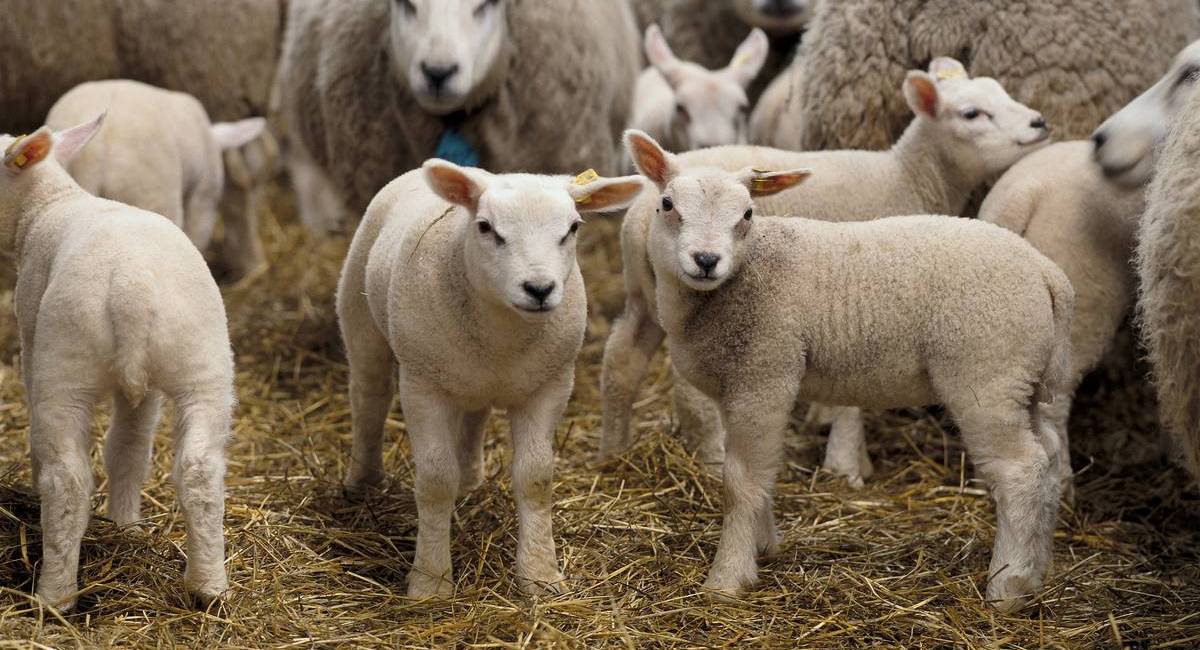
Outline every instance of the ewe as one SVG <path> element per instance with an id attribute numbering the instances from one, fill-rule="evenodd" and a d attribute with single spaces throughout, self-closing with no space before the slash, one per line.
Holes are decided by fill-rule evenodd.
<path id="1" fill-rule="evenodd" d="M 1039 588 L 1050 563 L 1060 488 L 1054 468 L 1060 454 L 1040 406 L 1062 390 L 1070 366 L 1068 337 L 1073 290 L 1062 272 L 1014 233 L 978 221 L 931 216 L 896 217 L 865 223 L 839 224 L 800 218 L 756 217 L 751 195 L 800 182 L 808 173 L 685 167 L 643 134 L 629 132 L 626 143 L 640 172 L 657 185 L 659 208 L 650 226 L 647 250 L 657 280 L 656 300 L 669 351 L 679 373 L 716 402 L 727 434 L 724 467 L 724 520 L 720 542 L 705 588 L 732 595 L 756 582 L 756 552 L 771 554 L 777 546 L 771 496 L 783 449 L 783 434 L 796 399 L 887 408 L 943 403 L 958 424 L 973 462 L 994 491 L 998 523 L 986 597 L 1003 611 L 1018 608 Z"/>
<path id="2" fill-rule="evenodd" d="M 355 491 L 382 481 L 382 428 L 394 393 L 398 387 L 416 467 L 415 491 L 419 520 L 416 550 L 407 592 L 418 597 L 451 594 L 450 521 L 454 500 L 481 483 L 483 432 L 492 407 L 507 409 L 513 436 L 513 491 L 520 519 L 516 565 L 517 578 L 528 592 L 557 591 L 562 587 L 551 530 L 553 432 L 573 387 L 575 361 L 582 344 L 586 321 L 586 298 L 575 252 L 580 213 L 619 210 L 644 188 L 639 176 L 603 180 L 582 174 L 578 179 L 521 174 L 499 175 L 434 160 L 388 184 L 371 203 L 351 245 L 339 285 L 337 307 L 350 367 L 350 395 L 353 414 L 353 445 L 346 485 Z"/>
<path id="3" fill-rule="evenodd" d="M 34 482 L 40 495 L 44 553 L 37 591 L 44 600 L 66 610 L 75 604 L 80 543 L 88 521 L 93 483 L 89 454 L 92 410 L 98 401 L 112 394 L 115 412 L 103 448 L 110 486 L 109 517 L 123 526 L 139 519 L 141 483 L 145 480 L 163 393 L 174 401 L 176 410 L 176 450 L 173 477 L 187 524 L 186 589 L 203 602 L 218 597 L 227 587 L 223 542 L 225 446 L 229 434 L 233 392 L 233 362 L 222 299 L 201 255 L 184 234 L 162 216 L 87 194 L 59 164 L 70 161 L 101 126 L 99 119 L 58 133 L 44 127 L 26 137 L 0 136 L 5 151 L 0 179 L 0 246 L 16 257 L 17 279 L 14 301 L 21 342 L 22 371 L 31 413 L 31 442 Z"/>

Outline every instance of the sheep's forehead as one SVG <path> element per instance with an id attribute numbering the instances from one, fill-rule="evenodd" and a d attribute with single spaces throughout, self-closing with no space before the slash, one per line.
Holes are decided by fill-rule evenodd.
<path id="1" fill-rule="evenodd" d="M 534 228 L 552 224 L 569 222 L 576 217 L 575 204 L 568 192 L 564 181 L 553 177 L 541 177 L 529 175 L 512 175 L 494 178 L 480 199 L 480 215 L 500 224 Z"/>
<path id="2" fill-rule="evenodd" d="M 676 93 L 678 100 L 686 106 L 738 106 L 748 102 L 744 89 L 733 79 L 726 75 L 719 72 L 704 71 L 703 75 L 689 76 L 680 84 Z"/>
<path id="3" fill-rule="evenodd" d="M 728 213 L 739 215 L 751 201 L 749 192 L 746 187 L 728 172 L 721 170 L 696 169 L 686 171 L 677 177 L 669 184 L 667 193 L 682 214 L 695 218 L 705 216 L 717 219 Z"/>
<path id="4" fill-rule="evenodd" d="M 939 84 L 939 91 L 943 96 L 946 103 L 957 106 L 967 104 L 989 105 L 993 106 L 1015 103 L 1008 94 L 1001 84 L 992 78 L 984 77 L 978 77 L 969 79 L 945 81 Z"/>

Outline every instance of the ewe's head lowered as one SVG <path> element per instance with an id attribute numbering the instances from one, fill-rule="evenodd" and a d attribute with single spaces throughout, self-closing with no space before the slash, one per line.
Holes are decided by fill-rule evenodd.
<path id="1" fill-rule="evenodd" d="M 996 80 L 985 77 L 971 78 L 961 63 L 949 57 L 938 57 L 931 62 L 928 71 L 912 70 L 908 72 L 902 89 L 909 106 L 919 119 L 928 120 L 933 127 L 924 131 L 921 137 L 940 139 L 933 145 L 950 152 L 954 164 L 987 176 L 996 176 L 1048 141 L 1050 128 L 1040 113 L 1012 99 Z"/>
<path id="2" fill-rule="evenodd" d="M 508 38 L 507 15 L 509 0 L 390 0 L 390 46 L 395 70 L 406 77 L 409 88 L 422 108 L 433 114 L 442 115 L 462 109 L 479 86 L 493 75 Z"/>
<path id="3" fill-rule="evenodd" d="M 657 186 L 660 194 L 649 246 L 651 259 L 665 264 L 687 286 L 700 291 L 709 291 L 717 288 L 736 272 L 743 243 L 753 227 L 754 217 L 753 197 L 769 196 L 797 185 L 811 174 L 807 169 L 775 172 L 751 168 L 730 172 L 714 168 L 682 169 L 674 155 L 662 149 L 656 141 L 641 131 L 631 130 L 625 133 L 626 147 L 639 172 Z"/>
<path id="4" fill-rule="evenodd" d="M 1131 187 L 1146 183 L 1153 174 L 1158 146 L 1162 143 L 1175 116 L 1184 108 L 1200 80 L 1200 41 L 1196 41 L 1180 52 L 1165 75 L 1150 88 L 1104 122 L 1093 134 L 1091 138 L 1095 145 L 1095 158 L 1107 176 L 1120 184 Z"/>
<path id="5" fill-rule="evenodd" d="M 447 161 L 431 159 L 423 167 L 426 181 L 433 191 L 449 203 L 460 206 L 467 220 L 464 245 L 468 279 L 479 294 L 524 315 L 533 316 L 551 311 L 561 304 L 566 283 L 576 267 L 576 233 L 582 222 L 581 213 L 617 211 L 629 205 L 645 186 L 640 177 L 602 178 L 593 172 L 581 174 L 578 178 L 524 174 L 495 175 L 480 169 L 461 167 Z"/>

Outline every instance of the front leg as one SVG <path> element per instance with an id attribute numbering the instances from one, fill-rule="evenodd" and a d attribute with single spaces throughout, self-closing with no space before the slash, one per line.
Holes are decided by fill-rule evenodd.
<path id="1" fill-rule="evenodd" d="M 734 596 L 757 581 L 757 553 L 773 554 L 777 546 L 772 511 L 774 481 L 783 455 L 783 437 L 798 390 L 799 381 L 782 381 L 773 385 L 742 382 L 742 392 L 721 399 L 721 410 L 727 435 L 723 482 L 724 516 L 720 543 L 704 588 L 722 595 Z"/>
<path id="2" fill-rule="evenodd" d="M 516 561 L 518 581 L 529 594 L 561 593 L 564 587 L 564 578 L 558 567 L 552 529 L 553 479 L 553 443 L 555 428 L 569 398 L 573 383 L 573 370 L 568 370 L 565 375 L 539 391 L 521 407 L 510 410 L 513 451 L 512 471 L 513 489 L 519 516 L 518 545 Z"/>
<path id="3" fill-rule="evenodd" d="M 411 444 L 415 468 L 414 490 L 418 514 L 417 539 L 413 565 L 408 577 L 408 596 L 416 598 L 451 596 L 454 588 L 450 550 L 450 535 L 451 517 L 460 480 L 460 469 L 456 451 L 463 415 L 440 391 L 419 386 L 402 386 L 401 398 Z"/>

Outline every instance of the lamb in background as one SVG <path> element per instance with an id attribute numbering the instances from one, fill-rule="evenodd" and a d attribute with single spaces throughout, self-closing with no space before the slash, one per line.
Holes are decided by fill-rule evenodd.
<path id="1" fill-rule="evenodd" d="M 87 194 L 59 163 L 70 161 L 100 128 L 102 118 L 57 133 L 44 126 L 26 137 L 0 136 L 4 170 L 0 175 L 0 241 L 6 254 L 15 254 L 17 281 L 14 300 L 21 343 L 21 367 L 31 413 L 30 437 L 34 483 L 40 495 L 44 551 L 36 592 L 44 601 L 66 611 L 76 603 L 80 544 L 89 519 L 93 480 L 90 462 L 92 412 L 97 401 L 112 394 L 115 412 L 103 446 L 110 489 L 109 516 L 120 526 L 139 520 L 140 490 L 148 470 L 162 396 L 172 399 L 177 413 L 173 478 L 187 525 L 187 564 L 184 580 L 187 591 L 206 604 L 226 590 L 223 531 L 225 451 L 233 402 L 233 363 L 222 298 L 201 256 L 182 231 L 161 216 Z"/>

